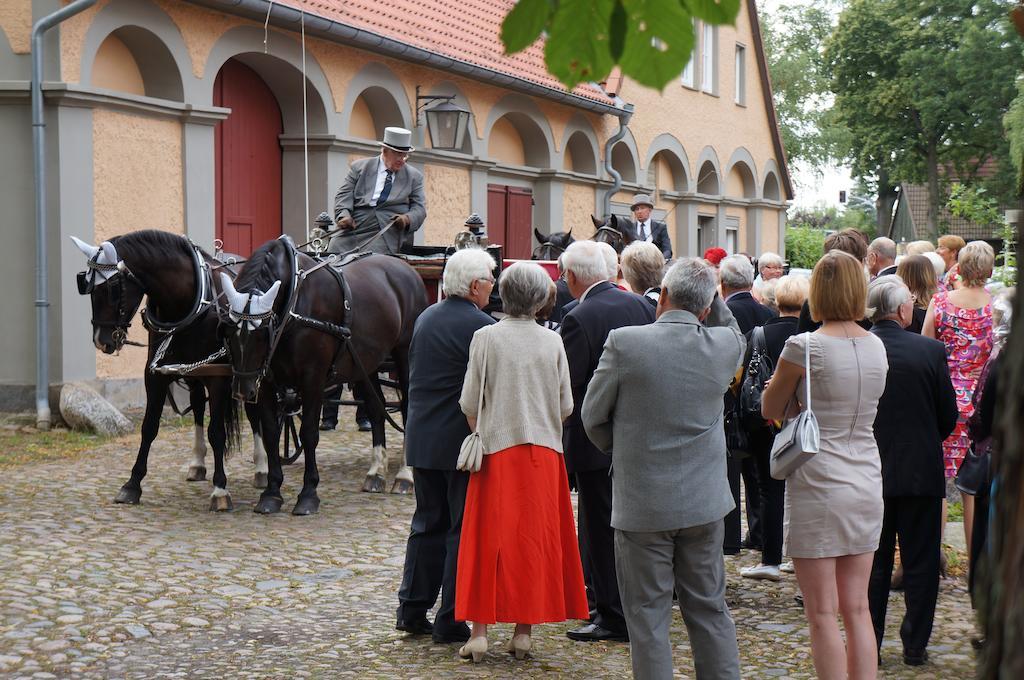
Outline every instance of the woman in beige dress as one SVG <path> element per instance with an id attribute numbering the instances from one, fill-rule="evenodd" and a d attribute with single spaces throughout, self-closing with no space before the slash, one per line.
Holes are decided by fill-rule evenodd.
<path id="1" fill-rule="evenodd" d="M 810 370 L 812 408 L 820 428 L 820 451 L 787 478 L 786 503 L 785 552 L 792 558 L 804 600 L 805 614 L 809 624 L 813 659 L 818 678 L 874 678 L 877 674 L 877 647 L 868 608 L 867 591 L 873 556 L 879 542 L 883 512 L 882 485 L 879 454 L 872 430 L 878 401 L 884 390 L 888 366 L 883 343 L 856 323 L 865 316 L 866 278 L 861 263 L 841 250 L 829 251 L 815 266 L 811 280 L 809 304 L 813 320 L 824 323 L 817 331 L 793 336 L 786 343 L 774 374 L 763 395 L 762 412 L 770 420 L 796 415 L 803 407 L 805 370 Z M 810 345 L 810 368 L 805 367 L 805 342 Z M 836 616 L 841 616 L 846 634 L 845 647 Z"/>

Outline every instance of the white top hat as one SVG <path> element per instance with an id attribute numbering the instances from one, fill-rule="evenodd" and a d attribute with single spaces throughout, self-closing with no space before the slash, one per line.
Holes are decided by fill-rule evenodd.
<path id="1" fill-rule="evenodd" d="M 380 142 L 381 146 L 397 151 L 405 153 L 410 153 L 415 150 L 411 143 L 411 131 L 400 127 L 386 127 L 384 131 L 384 136 L 382 141 Z"/>

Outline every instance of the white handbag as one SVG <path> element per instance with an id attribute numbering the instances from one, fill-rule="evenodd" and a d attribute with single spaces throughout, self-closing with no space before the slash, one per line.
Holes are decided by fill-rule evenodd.
<path id="1" fill-rule="evenodd" d="M 770 474 L 774 479 L 784 480 L 808 460 L 818 453 L 820 444 L 820 435 L 818 423 L 811 407 L 810 333 L 807 333 L 805 339 L 805 393 L 804 410 L 788 422 L 776 435 L 770 455 Z"/>
<path id="2" fill-rule="evenodd" d="M 489 342 L 485 339 L 478 402 L 476 413 L 477 428 L 465 438 L 461 446 L 456 468 L 457 470 L 469 472 L 478 472 L 481 468 L 484 451 L 483 443 L 479 433 L 486 376 L 487 358 L 487 349 Z"/>

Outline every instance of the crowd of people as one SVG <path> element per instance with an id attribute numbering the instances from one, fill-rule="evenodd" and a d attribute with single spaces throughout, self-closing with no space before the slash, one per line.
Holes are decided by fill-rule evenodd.
<path id="1" fill-rule="evenodd" d="M 488 627 L 496 623 L 516 624 L 505 649 L 520 659 L 532 652 L 532 625 L 579 620 L 566 634 L 572 641 L 628 641 L 635 678 L 673 678 L 670 626 L 674 599 L 679 601 L 698 678 L 738 678 L 741 674 L 735 625 L 726 602 L 725 556 L 756 549 L 761 563 L 741 570 L 741 577 L 778 581 L 795 572 L 808 625 L 815 668 L 820 678 L 876 677 L 891 586 L 903 588 L 907 606 L 900 632 L 905 664 L 925 664 L 940 582 L 948 481 L 958 478 L 973 575 L 985 556 L 988 487 L 966 479 L 991 446 L 997 352 L 1009 326 L 1009 293 L 986 290 L 995 262 L 991 245 L 950 236 L 908 244 L 902 254 L 887 237 L 870 241 L 853 229 L 830 235 L 809 279 L 786 271 L 782 257 L 766 252 L 756 259 L 712 248 L 703 257 L 672 260 L 650 239 L 633 242 L 618 256 L 608 244 L 578 240 L 561 254 L 557 284 L 536 263 L 516 262 L 494 279 L 496 264 L 484 250 L 462 249 L 449 258 L 443 277 L 444 298 L 419 317 L 412 341 L 406 457 L 414 472 L 416 497 L 395 628 L 442 643 L 460 643 L 459 656 L 481 662 L 489 650 Z M 772 457 L 780 427 L 804 409 L 812 410 L 820 431 L 817 452 L 784 478 L 773 477 Z M 483 455 L 477 472 L 460 469 L 460 450 L 472 431 L 478 433 Z M 760 414 L 729 421 L 748 399 L 738 394 L 749 385 L 760 401 Z M 496 284 L 503 311 L 498 320 L 483 312 Z M 751 380 L 754 362 L 765 362 L 770 380 Z M 893 573 L 897 543 L 901 567 Z M 570 489 L 578 494 L 575 518 Z"/>

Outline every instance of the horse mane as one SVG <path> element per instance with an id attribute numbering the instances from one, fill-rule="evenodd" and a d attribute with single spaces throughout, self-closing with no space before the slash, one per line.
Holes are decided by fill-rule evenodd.
<path id="1" fill-rule="evenodd" d="M 130 257 L 154 262 L 165 261 L 173 252 L 191 260 L 191 246 L 188 240 L 179 234 L 153 229 L 148 229 L 129 233 L 114 238 L 110 240 L 118 251 L 119 256 L 123 259 L 126 254 Z"/>
<path id="2" fill-rule="evenodd" d="M 285 244 L 278 239 L 274 239 L 262 245 L 250 256 L 234 281 L 235 289 L 240 292 L 252 292 L 257 291 L 264 292 L 277 280 L 282 280 L 282 294 L 289 287 L 291 282 L 288 272 L 281 270 L 280 262 Z"/>

